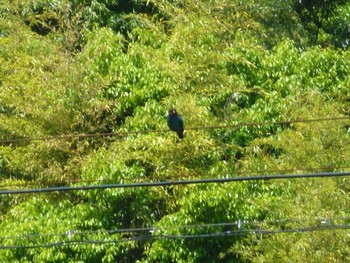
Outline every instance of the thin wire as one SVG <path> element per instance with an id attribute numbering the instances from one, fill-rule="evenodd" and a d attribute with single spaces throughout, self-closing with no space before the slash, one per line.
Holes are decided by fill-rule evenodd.
<path id="1" fill-rule="evenodd" d="M 350 221 L 350 217 L 337 217 L 335 218 L 325 218 L 303 219 L 285 219 L 277 220 L 255 221 L 251 221 L 239 219 L 234 222 L 224 223 L 207 223 L 199 224 L 181 225 L 158 227 L 156 226 L 144 228 L 112 229 L 114 230 L 91 230 L 83 231 L 69 230 L 64 233 L 44 234 L 21 235 L 15 236 L 4 236 L 0 238 L 0 239 L 4 240 L 13 239 L 23 239 L 28 238 L 30 239 L 46 237 L 69 236 L 74 236 L 72 235 L 80 236 L 96 234 L 107 234 L 128 233 L 147 232 L 154 233 L 166 230 L 175 229 L 188 229 L 197 228 L 201 229 L 206 228 L 232 227 L 234 226 L 240 228 L 244 225 L 245 226 L 270 225 L 284 224 L 293 223 L 301 223 L 312 222 L 321 224 L 325 226 L 329 225 L 335 221 Z"/>
<path id="2" fill-rule="evenodd" d="M 118 137 L 122 138 L 128 135 L 135 134 L 156 133 L 171 132 L 167 129 L 159 129 L 157 130 L 145 130 L 133 131 L 110 133 L 81 134 L 62 135 L 47 137 L 38 137 L 36 138 L 32 137 L 28 137 L 11 139 L 4 139 L 0 140 L 0 144 L 5 144 L 18 142 L 33 141 L 45 141 L 54 140 L 71 139 L 76 138 L 81 139 L 97 137 L 107 138 L 112 137 Z M 281 121 L 260 122 L 254 123 L 240 123 L 233 125 L 223 125 L 211 126 L 189 127 L 185 130 L 199 130 L 222 129 L 238 129 L 242 127 L 262 126 L 269 125 L 279 125 L 297 123 L 321 122 L 324 121 L 334 121 L 341 120 L 350 119 L 350 116 L 342 116 L 338 117 L 321 118 L 313 119 L 301 119 Z"/>
<path id="3" fill-rule="evenodd" d="M 272 230 L 260 229 L 247 229 L 228 231 L 213 233 L 196 234 L 186 235 L 181 234 L 177 235 L 166 235 L 162 234 L 158 235 L 151 235 L 151 234 L 135 237 L 123 238 L 115 240 L 71 240 L 58 242 L 54 243 L 50 243 L 30 245 L 6 245 L 0 246 L 0 250 L 9 249 L 26 249 L 55 247 L 59 246 L 74 245 L 87 245 L 110 244 L 123 242 L 138 241 L 150 240 L 169 239 L 185 239 L 208 238 L 217 238 L 237 236 L 258 235 L 269 235 L 285 233 L 301 233 L 317 231 L 333 230 L 339 230 L 350 229 L 350 224 L 343 224 L 341 225 L 335 225 L 315 226 L 298 228 L 290 229 Z"/>
<path id="4" fill-rule="evenodd" d="M 200 179 L 190 180 L 165 181 L 136 183 L 114 184 L 97 185 L 77 186 L 49 187 L 49 188 L 26 189 L 6 190 L 0 190 L 0 195 L 26 194 L 37 193 L 41 193 L 54 192 L 88 190 L 107 189 L 126 188 L 149 187 L 166 186 L 183 185 L 196 184 L 219 183 L 223 183 L 243 181 L 262 180 L 290 179 L 303 178 L 328 177 L 342 177 L 350 175 L 350 171 L 345 172 L 334 172 L 316 173 L 306 174 L 268 175 L 250 176 L 240 177 L 218 178 Z"/>
<path id="5" fill-rule="evenodd" d="M 187 235 L 160 235 L 161 238 L 172 239 L 176 239 L 180 238 L 183 239 L 194 238 L 217 237 L 237 236 L 246 235 L 267 235 L 285 233 L 293 233 L 297 232 L 301 233 L 314 231 L 325 230 L 345 229 L 349 229 L 350 225 L 346 224 L 342 224 L 344 225 L 322 226 L 315 226 L 307 227 L 292 229 L 270 230 L 260 229 L 246 229 L 230 231 L 226 231 L 217 233 L 197 234 Z"/>

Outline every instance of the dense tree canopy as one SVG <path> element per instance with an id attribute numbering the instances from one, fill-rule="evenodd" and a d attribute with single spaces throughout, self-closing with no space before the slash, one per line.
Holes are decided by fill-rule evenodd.
<path id="1" fill-rule="evenodd" d="M 0 262 L 328 262 L 347 262 L 350 258 L 349 216 L 350 182 L 347 176 L 294 179 L 259 180 L 272 175 L 334 175 L 349 171 L 350 55 L 350 5 L 349 1 L 259 0 L 240 1 L 224 0 L 88 0 L 3 0 L 0 6 Z M 175 106 L 185 121 L 185 138 L 180 141 L 175 133 L 168 131 L 166 120 L 167 109 Z M 33 189 L 32 193 L 20 194 L 22 189 Z M 118 186 L 114 188 L 97 188 L 105 185 Z M 224 182 L 238 177 L 242 181 Z M 43 192 L 54 187 L 60 191 Z"/>

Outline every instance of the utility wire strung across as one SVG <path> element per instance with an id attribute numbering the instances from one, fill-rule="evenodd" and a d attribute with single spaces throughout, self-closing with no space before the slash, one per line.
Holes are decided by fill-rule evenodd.
<path id="1" fill-rule="evenodd" d="M 92 244 L 96 245 L 107 244 L 111 244 L 120 242 L 141 241 L 161 239 L 183 239 L 206 238 L 223 238 L 235 236 L 244 236 L 253 235 L 258 236 L 289 233 L 301 233 L 317 231 L 338 230 L 350 229 L 349 218 L 323 218 L 319 219 L 301 219 L 281 220 L 259 221 L 252 221 L 238 220 L 232 223 L 195 224 L 190 225 L 129 229 L 90 231 L 68 231 L 64 233 L 28 235 L 24 236 L 7 236 L 0 238 L 2 244 L 9 240 L 23 240 L 28 239 L 32 245 L 12 245 L 0 245 L 0 249 L 36 248 L 64 246 L 71 245 L 87 245 Z M 41 242 L 49 237 L 54 238 L 60 237 L 61 241 L 52 243 L 48 242 Z M 295 224 L 304 224 L 312 222 L 312 224 L 296 227 Z M 114 236 L 112 240 L 109 236 L 114 234 L 119 234 L 119 236 Z M 177 233 L 180 231 L 180 234 L 172 234 L 175 229 Z M 192 233 L 187 235 L 186 231 Z M 123 236 L 124 233 L 127 237 Z"/>
<path id="2" fill-rule="evenodd" d="M 0 191 L 6 189 L 17 187 L 23 187 L 38 186 L 42 185 L 55 187 L 56 186 L 72 185 L 77 184 L 81 184 L 79 185 L 90 183 L 88 184 L 97 183 L 104 184 L 111 183 L 112 179 L 107 178 L 105 179 L 78 180 L 46 181 L 41 181 L 37 182 L 33 181 L 18 181 L 14 183 L 6 183 L 0 184 Z M 350 170 L 350 168 L 347 164 L 347 166 L 333 166 L 305 167 L 301 167 L 286 169 L 276 169 L 249 171 L 239 172 L 235 172 L 235 175 L 240 176 L 244 174 L 247 176 L 257 175 L 263 173 L 272 175 L 275 174 L 281 174 L 290 173 L 303 171 L 316 172 L 324 172 L 340 170 Z M 160 176 L 155 178 L 160 181 L 170 180 L 191 178 L 195 177 L 192 175 L 184 176 L 173 175 L 171 176 Z M 128 181 L 140 182 L 140 181 L 145 179 L 145 176 L 139 176 L 137 177 L 128 178 Z M 196 177 L 203 177 L 203 175 L 197 175 Z M 120 178 L 121 179 L 127 180 L 124 178 Z"/>
<path id="3" fill-rule="evenodd" d="M 271 175 L 264 175 L 252 176 L 238 177 L 216 178 L 203 179 L 185 180 L 166 181 L 150 182 L 133 183 L 117 184 L 93 185 L 81 186 L 73 186 L 51 187 L 47 188 L 27 189 L 5 190 L 0 190 L 0 195 L 29 194 L 34 194 L 52 192 L 59 192 L 78 191 L 82 190 L 84 191 L 89 190 L 125 188 L 150 187 L 168 186 L 181 185 L 200 184 L 217 183 L 223 183 L 245 181 L 271 180 L 282 179 L 313 178 L 320 177 L 318 178 L 331 177 L 341 177 L 350 176 L 350 171 L 345 172 L 333 172 L 315 173 L 303 174 Z"/>
<path id="4" fill-rule="evenodd" d="M 0 144 L 17 143 L 21 142 L 38 141 L 60 140 L 65 139 L 84 139 L 96 137 L 106 138 L 113 137 L 117 137 L 122 138 L 128 135 L 135 134 L 158 133 L 169 132 L 169 129 L 162 129 L 158 130 L 147 130 L 131 131 L 111 133 L 105 133 L 83 134 L 60 135 L 48 137 L 29 137 L 9 139 L 4 139 L 0 140 Z M 238 129 L 242 127 L 264 126 L 267 125 L 285 125 L 295 123 L 304 123 L 317 122 L 332 121 L 345 120 L 350 119 L 350 116 L 341 116 L 339 117 L 320 118 L 312 119 L 299 119 L 293 120 L 277 121 L 249 123 L 240 123 L 233 125 L 202 126 L 200 127 L 187 127 L 186 130 L 201 130 L 224 129 Z"/>

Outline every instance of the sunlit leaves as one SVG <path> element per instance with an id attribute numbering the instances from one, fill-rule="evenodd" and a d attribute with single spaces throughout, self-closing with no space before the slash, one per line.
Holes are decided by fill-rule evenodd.
<path id="1" fill-rule="evenodd" d="M 306 9 L 294 11 L 293 1 L 194 1 L 118 1 L 114 0 L 70 1 L 3 1 L 0 5 L 0 139 L 31 137 L 39 139 L 2 144 L 0 150 L 0 174 L 3 188 L 40 187 L 77 185 L 121 184 L 240 176 L 348 170 L 349 123 L 346 119 L 326 122 L 272 123 L 293 120 L 349 115 L 350 58 L 347 50 L 347 6 L 340 5 L 333 9 L 327 25 L 317 30 L 317 38 L 323 46 L 306 46 L 315 35 L 307 35 L 303 22 L 312 27 L 306 16 L 316 15 L 314 23 L 324 11 L 318 8 L 321 3 L 301 1 Z M 302 261 L 301 255 L 314 263 L 328 253 L 330 260 L 346 258 L 347 251 L 340 241 L 348 242 L 343 232 L 332 236 L 327 232 L 329 243 L 318 233 L 243 238 L 239 236 L 213 238 L 209 235 L 254 226 L 235 223 L 241 220 L 256 221 L 335 216 L 347 216 L 349 182 L 342 178 L 338 179 L 258 182 L 188 186 L 118 188 L 43 195 L 1 198 L 0 232 L 5 245 L 37 245 L 73 241 L 86 242 L 56 247 L 1 250 L 0 261 L 22 261 L 147 262 L 250 261 Z M 166 114 L 169 107 L 176 107 L 185 120 L 185 138 L 181 140 L 166 126 Z M 112 232 L 122 229 L 156 227 L 152 234 L 157 240 L 131 241 L 132 233 Z M 110 136 L 49 139 L 40 138 L 77 133 L 94 134 L 114 133 Z M 196 226 L 205 223 L 231 223 L 232 229 Z M 325 44 L 333 43 L 333 35 L 338 46 L 342 44 L 343 52 Z M 185 236 L 177 239 L 165 239 L 165 234 Z M 197 234 L 210 236 L 187 239 Z M 309 251 L 318 251 L 319 256 L 313 256 Z M 16 235 L 22 238 L 3 238 Z"/>
<path id="2" fill-rule="evenodd" d="M 164 240 L 160 240 L 153 243 L 149 251 L 147 251 L 148 259 L 144 262 L 156 262 L 163 259 L 170 261 L 197 262 L 201 260 L 209 260 L 216 261 L 220 253 L 225 253 L 229 247 L 228 244 L 243 244 L 245 243 L 240 236 L 229 236 L 230 231 L 239 230 L 248 226 L 242 226 L 245 221 L 258 220 L 267 216 L 270 206 L 279 199 L 271 198 L 271 196 L 278 196 L 282 191 L 275 187 L 266 186 L 255 182 L 239 185 L 231 185 L 217 186 L 213 185 L 188 187 L 185 197 L 180 200 L 181 208 L 177 213 L 164 217 L 158 222 L 157 227 L 168 226 L 162 230 L 155 231 L 154 236 L 170 235 L 173 236 L 182 236 L 184 239 Z M 226 233 L 229 235 L 224 238 L 217 237 L 208 238 L 210 235 L 221 234 Z M 238 260 L 242 259 L 240 253 L 236 251 L 235 256 Z M 198 238 L 191 238 L 192 235 L 198 235 Z M 225 225 L 226 222 L 233 225 Z M 173 253 L 166 253 L 170 250 Z M 227 205 L 222 206 L 223 202 Z M 207 238 L 206 234 L 210 234 Z"/>

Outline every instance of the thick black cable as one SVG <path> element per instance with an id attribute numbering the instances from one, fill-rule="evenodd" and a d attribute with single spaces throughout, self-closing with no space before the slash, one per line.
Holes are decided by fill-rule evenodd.
<path id="1" fill-rule="evenodd" d="M 133 131 L 110 133 L 81 134 L 62 135 L 47 137 L 29 137 L 9 139 L 4 139 L 0 140 L 0 144 L 16 143 L 20 142 L 39 141 L 61 140 L 64 139 L 71 139 L 75 138 L 80 139 L 96 137 L 107 138 L 114 137 L 118 137 L 123 138 L 128 135 L 134 134 L 157 133 L 170 132 L 170 129 L 161 129 L 157 130 L 145 130 Z M 262 126 L 269 125 L 283 125 L 295 123 L 308 123 L 312 122 L 333 121 L 341 120 L 350 119 L 350 116 L 341 116 L 339 117 L 320 118 L 312 119 L 299 119 L 293 120 L 277 121 L 249 123 L 240 123 L 232 125 L 203 126 L 197 127 L 186 127 L 185 130 L 199 130 L 222 129 L 238 129 L 242 127 Z"/>
<path id="2" fill-rule="evenodd" d="M 44 185 L 48 187 L 49 186 L 60 186 L 72 184 L 95 183 L 99 183 L 103 184 L 112 182 L 114 180 L 108 178 L 104 179 L 79 180 L 56 181 L 22 181 L 10 183 L 6 183 L 0 184 L 0 191 L 3 189 L 7 189 L 15 187 L 24 187 Z M 249 174 L 250 177 L 255 174 L 268 173 L 271 175 L 278 173 L 291 173 L 297 171 L 322 172 L 326 172 L 340 170 L 349 170 L 350 168 L 347 164 L 347 166 L 330 166 L 308 167 L 304 167 L 306 168 L 299 167 L 287 169 L 278 169 L 274 170 L 274 169 L 250 171 L 239 172 L 235 172 L 235 175 Z M 167 180 L 172 180 L 178 178 L 184 179 L 190 177 L 195 177 L 191 175 L 180 176 L 182 177 L 172 175 L 173 176 L 156 176 L 155 179 L 164 181 Z M 126 180 L 139 181 L 145 179 L 145 176 L 141 176 L 137 177 L 129 178 Z M 198 173 L 197 177 L 202 177 L 204 176 Z M 120 179 L 125 179 L 124 177 Z"/>
<path id="3" fill-rule="evenodd" d="M 84 186 L 74 186 L 52 187 L 48 188 L 28 189 L 4 190 L 0 190 L 0 195 L 26 194 L 39 193 L 70 191 L 106 189 L 126 188 L 149 187 L 183 185 L 196 184 L 219 183 L 223 183 L 243 181 L 264 180 L 289 179 L 305 178 L 328 177 L 342 177 L 350 175 L 350 171 L 345 172 L 336 172 L 314 173 L 306 174 L 268 175 L 250 176 L 240 177 L 218 178 L 201 179 L 191 180 L 166 181 L 154 182 L 131 183 L 121 184 L 90 185 Z"/>

